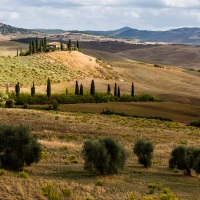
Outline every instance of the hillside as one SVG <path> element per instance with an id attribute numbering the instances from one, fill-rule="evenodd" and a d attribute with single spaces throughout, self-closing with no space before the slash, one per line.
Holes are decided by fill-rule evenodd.
<path id="1" fill-rule="evenodd" d="M 88 56 L 83 54 L 79 52 L 71 51 L 73 52 L 56 51 L 58 52 L 47 53 L 35 54 L 31 56 L 21 57 L 0 57 L 0 71 L 1 75 L 0 80 L 0 85 L 4 86 L 8 83 L 12 86 L 16 84 L 16 82 L 20 82 L 22 86 L 28 86 L 32 84 L 32 81 L 35 81 L 36 85 L 46 85 L 46 81 L 49 76 L 53 83 L 58 83 L 64 81 L 71 81 L 77 79 L 83 79 L 87 77 L 95 78 L 108 79 L 115 79 L 119 77 L 117 73 L 113 71 L 111 67 L 108 64 L 98 61 L 93 57 Z"/>
<path id="2" fill-rule="evenodd" d="M 0 23 L 0 34 L 5 35 L 20 34 L 24 35 L 31 34 L 37 34 L 37 32 L 33 30 L 21 28 L 11 26 L 6 24 Z"/>

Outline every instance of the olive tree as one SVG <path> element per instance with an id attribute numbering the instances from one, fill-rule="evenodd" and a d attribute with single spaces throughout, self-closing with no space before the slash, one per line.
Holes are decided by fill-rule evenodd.
<path id="1" fill-rule="evenodd" d="M 29 128 L 29 127 L 22 125 L 16 126 L 12 126 L 0 125 L 0 164 L 2 167 L 9 168 L 15 170 L 21 170 L 25 165 L 29 166 L 30 165 L 34 162 L 38 162 L 40 159 L 41 150 L 41 146 L 38 142 L 36 138 L 31 132 Z"/>
<path id="2" fill-rule="evenodd" d="M 103 175 L 104 174 L 115 174 L 117 173 L 124 168 L 125 163 L 127 159 L 127 154 L 123 146 L 113 139 L 111 138 L 106 137 L 96 140 L 89 140 L 84 143 L 82 152 L 85 161 L 84 165 L 84 169 L 90 171 Z"/>
<path id="3" fill-rule="evenodd" d="M 133 148 L 133 152 L 137 155 L 138 159 L 138 161 L 139 163 L 145 165 L 143 166 L 147 168 L 150 167 L 152 165 L 152 161 L 153 155 L 154 146 L 153 146 L 152 142 L 145 141 L 141 140 L 138 140 L 135 144 Z"/>

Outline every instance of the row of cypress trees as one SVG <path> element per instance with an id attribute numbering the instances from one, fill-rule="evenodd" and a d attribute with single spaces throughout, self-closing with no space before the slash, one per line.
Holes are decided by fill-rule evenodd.
<path id="1" fill-rule="evenodd" d="M 22 49 L 17 49 L 17 56 L 22 56 L 29 55 L 40 52 L 46 52 L 50 51 L 46 37 L 42 38 L 44 39 L 38 39 L 36 36 L 35 40 L 32 40 L 29 44 L 29 49 L 26 51 L 22 51 Z M 76 50 L 76 49 L 80 50 L 80 44 L 78 40 L 77 39 L 76 45 L 73 44 L 71 40 L 70 38 L 67 44 L 67 50 L 72 51 L 70 50 Z M 66 50 L 63 46 L 63 42 L 60 41 L 60 50 Z"/>
<path id="2" fill-rule="evenodd" d="M 79 86 L 78 81 L 76 81 L 75 86 L 75 95 L 83 95 L 83 93 L 84 95 L 83 84 L 80 85 L 80 89 Z M 51 81 L 49 77 L 47 80 L 47 87 L 46 92 L 48 97 L 52 96 L 51 95 Z M 114 91 L 114 96 L 118 96 L 120 99 L 120 88 L 115 82 Z M 95 94 L 95 83 L 93 79 L 91 82 L 90 90 L 90 94 L 93 95 Z M 16 83 L 15 88 L 16 96 L 19 96 L 20 92 L 20 85 L 18 81 L 17 84 Z M 35 85 L 33 80 L 33 84 L 31 88 L 31 96 L 35 96 Z M 107 94 L 110 95 L 111 93 L 111 89 L 110 84 L 108 84 L 107 89 Z M 131 95 L 132 96 L 134 97 L 134 85 L 132 82 Z M 66 94 L 68 94 L 68 90 L 66 87 Z"/>

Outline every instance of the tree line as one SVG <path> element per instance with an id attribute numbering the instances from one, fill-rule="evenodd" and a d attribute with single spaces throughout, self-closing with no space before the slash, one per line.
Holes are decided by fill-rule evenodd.
<path id="1" fill-rule="evenodd" d="M 36 38 L 30 41 L 29 44 L 29 49 L 27 50 L 17 49 L 17 56 L 24 56 L 31 55 L 36 53 L 45 52 L 55 51 L 56 49 L 59 50 L 66 51 L 66 50 L 70 51 L 75 50 L 80 50 L 80 44 L 78 39 L 76 42 L 76 44 L 73 44 L 71 39 L 70 38 L 67 44 L 65 44 L 61 41 L 58 43 L 60 43 L 60 47 L 58 48 L 50 46 L 48 41 L 47 40 L 45 36 L 44 38 L 40 39 L 39 40 L 37 36 Z"/>

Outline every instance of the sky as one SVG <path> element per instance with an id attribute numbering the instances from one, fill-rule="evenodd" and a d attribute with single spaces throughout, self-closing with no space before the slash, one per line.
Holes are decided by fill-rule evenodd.
<path id="1" fill-rule="evenodd" d="M 200 27 L 200 0 L 0 0 L 0 19 L 3 23 L 22 28 L 31 28 L 72 30 L 115 30 L 126 26 L 142 30 L 166 30 L 183 27 Z"/>

